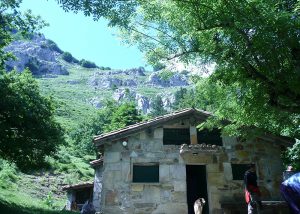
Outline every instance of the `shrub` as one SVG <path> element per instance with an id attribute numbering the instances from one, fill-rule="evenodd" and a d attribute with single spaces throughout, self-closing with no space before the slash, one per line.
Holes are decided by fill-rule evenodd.
<path id="1" fill-rule="evenodd" d="M 163 80 L 167 81 L 175 74 L 171 71 L 167 70 L 163 70 L 157 75 Z"/>
<path id="2" fill-rule="evenodd" d="M 60 143 L 64 142 L 63 130 L 54 117 L 55 110 L 53 101 L 50 97 L 46 97 L 41 94 L 38 83 L 27 69 L 21 73 L 13 71 L 9 73 L 5 73 L 0 70 L 3 73 L 0 77 L 0 116 L 1 120 L 0 139 L 0 156 L 7 160 L 10 160 L 17 164 L 18 167 L 24 169 L 32 169 L 32 167 L 37 167 L 43 165 L 45 156 L 53 154 Z"/>
<path id="3" fill-rule="evenodd" d="M 83 59 L 81 61 L 80 59 L 80 64 L 82 67 L 89 68 L 97 68 L 97 65 L 93 62 Z"/>
<path id="4" fill-rule="evenodd" d="M 159 71 L 167 67 L 163 64 L 159 63 L 158 63 L 154 65 L 153 66 L 153 71 Z"/>
<path id="5" fill-rule="evenodd" d="M 38 73 L 40 66 L 40 61 L 39 63 L 38 59 L 34 58 L 32 58 L 25 64 L 26 65 L 24 66 L 30 70 L 32 74 L 38 74 Z"/>
<path id="6" fill-rule="evenodd" d="M 287 151 L 283 154 L 283 162 L 284 160 L 285 165 L 291 165 L 293 166 L 295 170 L 299 171 L 300 169 L 300 140 L 297 140 L 295 144 L 291 147 L 288 147 Z"/>
<path id="7" fill-rule="evenodd" d="M 72 63 L 73 62 L 73 58 L 72 54 L 68 52 L 64 52 L 62 55 L 62 59 L 66 61 L 67 62 Z"/>
<path id="8" fill-rule="evenodd" d="M 53 193 L 50 191 L 49 191 L 45 199 L 44 200 L 45 206 L 46 204 L 49 208 L 53 208 L 54 206 L 54 202 Z"/>
<path id="9" fill-rule="evenodd" d="M 7 188 L 11 186 L 18 178 L 18 174 L 16 165 L 15 164 L 8 161 L 0 158 L 0 187 L 3 188 Z"/>
<path id="10" fill-rule="evenodd" d="M 47 47 L 52 50 L 62 54 L 63 52 L 57 45 L 54 41 L 50 40 L 47 40 Z"/>

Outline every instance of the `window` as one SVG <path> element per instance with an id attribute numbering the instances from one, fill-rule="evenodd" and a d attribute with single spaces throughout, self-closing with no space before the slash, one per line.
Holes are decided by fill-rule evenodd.
<path id="1" fill-rule="evenodd" d="M 231 164 L 232 168 L 233 181 L 234 180 L 244 180 L 244 176 L 246 171 L 248 170 L 248 165 L 250 164 Z"/>
<path id="2" fill-rule="evenodd" d="M 159 183 L 159 166 L 158 164 L 155 164 L 151 165 L 133 165 L 133 177 L 132 182 L 137 183 Z"/>
<path id="3" fill-rule="evenodd" d="M 163 144 L 166 145 L 177 145 L 186 144 L 190 144 L 190 132 L 189 128 L 185 129 L 187 128 L 164 128 L 163 139 Z"/>
<path id="4" fill-rule="evenodd" d="M 221 133 L 220 129 L 214 129 L 212 130 L 204 129 L 202 130 L 197 132 L 197 136 L 198 144 L 203 144 L 201 143 L 216 145 L 222 146 L 223 145 L 222 142 Z"/>

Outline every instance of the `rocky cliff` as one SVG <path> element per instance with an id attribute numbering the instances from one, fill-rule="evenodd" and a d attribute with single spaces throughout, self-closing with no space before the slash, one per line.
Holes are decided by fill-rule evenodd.
<path id="1" fill-rule="evenodd" d="M 166 71 L 165 70 L 154 72 L 147 71 L 142 67 L 123 70 L 124 69 L 107 70 L 99 68 L 83 68 L 77 63 L 70 63 L 63 60 L 63 51 L 52 41 L 47 39 L 42 35 L 35 35 L 29 40 L 18 40 L 13 42 L 4 49 L 8 52 L 12 52 L 16 58 L 6 62 L 6 67 L 8 71 L 15 69 L 21 73 L 26 67 L 30 69 L 34 76 L 45 78 L 56 77 L 53 81 L 54 85 L 58 81 L 62 81 L 59 76 L 64 75 L 63 81 L 66 86 L 71 87 L 78 87 L 82 90 L 93 92 L 95 95 L 91 96 L 89 92 L 84 99 L 87 105 L 91 105 L 100 109 L 103 105 L 103 100 L 109 96 L 119 102 L 129 101 L 130 100 L 136 102 L 139 109 L 145 114 L 149 113 L 155 96 L 161 96 L 163 104 L 166 109 L 170 108 L 175 99 L 173 93 L 178 87 L 187 87 L 189 84 L 189 74 Z M 76 69 L 75 73 L 69 72 Z M 60 94 L 60 91 L 55 92 Z"/>
<path id="2" fill-rule="evenodd" d="M 67 69 L 63 66 L 61 64 L 58 60 L 62 52 L 59 48 L 55 48 L 55 44 L 50 40 L 45 39 L 44 35 L 35 35 L 29 40 L 21 40 L 13 41 L 10 45 L 5 48 L 5 51 L 14 53 L 15 59 L 12 59 L 6 62 L 6 67 L 8 71 L 15 69 L 20 72 L 24 70 L 26 67 L 30 69 L 33 74 L 37 76 L 44 75 L 67 75 L 68 73 Z"/>

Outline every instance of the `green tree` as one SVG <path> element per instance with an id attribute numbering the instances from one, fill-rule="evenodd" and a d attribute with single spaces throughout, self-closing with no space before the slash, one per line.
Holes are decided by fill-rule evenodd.
<path id="1" fill-rule="evenodd" d="M 142 121 L 143 117 L 139 113 L 136 108 L 136 106 L 132 103 L 126 103 L 118 104 L 114 101 L 106 101 L 104 108 L 100 109 L 94 117 L 90 118 L 85 121 L 75 130 L 71 133 L 71 137 L 75 142 L 75 149 L 80 155 L 87 154 L 91 154 L 95 153 L 95 149 L 92 142 L 93 136 L 97 135 L 125 127 L 125 126 L 130 125 Z"/>
<path id="2" fill-rule="evenodd" d="M 243 126 L 260 124 L 262 118 L 269 118 L 270 126 L 265 128 L 269 131 L 274 131 L 274 124 L 278 124 L 278 120 L 288 115 L 288 120 L 295 121 L 278 129 L 275 134 L 283 134 L 293 137 L 299 137 L 300 89 L 300 75 L 299 71 L 300 67 L 300 2 L 295 0 L 238 0 L 234 1 L 188 0 L 168 0 L 164 1 L 154 0 L 146 1 L 142 0 L 122 1 L 113 0 L 107 1 L 83 1 L 66 0 L 59 1 L 65 10 L 83 11 L 97 20 L 101 17 L 108 18 L 110 26 L 118 26 L 122 32 L 124 40 L 130 43 L 138 43 L 140 48 L 145 51 L 149 61 L 155 65 L 163 60 L 175 59 L 185 63 L 195 64 L 200 61 L 206 64 L 216 64 L 214 71 L 210 78 L 212 82 L 231 91 L 239 91 L 243 97 L 249 103 L 241 102 L 234 102 L 239 111 L 225 112 L 222 104 L 215 111 L 220 119 L 229 116 L 231 121 Z M 223 100 L 230 95 L 225 95 L 221 100 Z M 260 110 L 257 115 L 254 110 Z M 274 119 L 274 112 L 278 114 Z M 246 125 L 243 121 L 247 121 Z"/>
<path id="3" fill-rule="evenodd" d="M 111 122 L 106 128 L 107 131 L 111 131 L 113 130 L 122 128 L 126 126 L 134 124 L 138 122 L 142 121 L 143 117 L 141 116 L 136 108 L 136 105 L 132 102 L 126 103 L 128 102 L 121 104 L 113 113 L 112 115 Z"/>
<path id="4" fill-rule="evenodd" d="M 108 1 L 100 0 L 101 4 L 93 1 L 83 1 L 65 0 L 60 2 L 65 9 L 77 10 L 83 10 L 86 15 L 92 15 L 96 19 L 104 17 L 110 20 L 110 25 L 119 26 L 133 37 L 132 41 L 142 44 L 145 51 L 152 52 L 152 56 L 161 59 L 177 58 L 182 61 L 194 62 L 198 60 L 209 63 L 216 63 L 216 68 L 213 76 L 227 85 L 241 84 L 239 86 L 258 91 L 266 97 L 264 103 L 271 108 L 276 108 L 283 112 L 300 113 L 299 103 L 300 89 L 298 84 L 300 76 L 298 71 L 300 63 L 299 52 L 300 52 L 299 33 L 300 18 L 299 14 L 300 2 L 295 0 L 245 0 L 228 1 L 190 0 L 186 1 L 176 0 L 159 1 L 155 0 L 145 1 L 141 0 L 123 1 L 112 0 Z M 255 102 L 254 106 L 260 104 Z"/>
<path id="5" fill-rule="evenodd" d="M 68 52 L 64 52 L 62 55 L 62 59 L 66 61 L 67 62 L 72 63 L 73 62 L 73 58 L 72 54 Z"/>
<path id="6" fill-rule="evenodd" d="M 50 98 L 42 96 L 40 93 L 38 85 L 29 71 L 27 70 L 22 73 L 18 73 L 14 71 L 7 73 L 3 73 L 0 77 L 0 97 L 0 156 L 16 163 L 19 167 L 24 169 L 30 167 L 42 166 L 45 156 L 53 154 L 60 143 L 63 143 L 63 134 L 61 128 L 54 118 L 54 109 L 53 102 Z"/>
<path id="7" fill-rule="evenodd" d="M 185 88 L 180 87 L 180 89 L 176 91 L 174 95 L 175 99 L 174 104 L 173 102 L 172 108 L 178 110 L 176 109 L 180 109 L 182 107 L 182 103 L 184 100 L 184 99 L 188 92 L 189 91 Z M 194 105 L 190 105 L 189 107 L 190 107 Z"/>
<path id="8" fill-rule="evenodd" d="M 150 116 L 154 117 L 163 115 L 167 113 L 167 112 L 164 108 L 162 98 L 160 95 L 157 95 L 153 100 L 151 104 L 151 109 L 152 107 L 150 114 Z"/>
<path id="9" fill-rule="evenodd" d="M 79 62 L 82 67 L 89 68 L 97 68 L 97 65 L 93 62 L 88 61 L 88 60 L 83 59 L 79 61 Z"/>

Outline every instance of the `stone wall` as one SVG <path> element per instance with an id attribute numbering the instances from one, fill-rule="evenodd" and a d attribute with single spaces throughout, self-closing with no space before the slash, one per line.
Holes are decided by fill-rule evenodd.
<path id="1" fill-rule="evenodd" d="M 101 203 L 102 189 L 102 185 L 103 175 L 102 177 L 103 171 L 103 167 L 102 165 L 100 166 L 96 166 L 95 169 L 94 185 L 93 192 L 93 204 L 96 211 L 99 212 L 101 211 Z"/>
<path id="2" fill-rule="evenodd" d="M 75 192 L 72 190 L 68 191 L 67 192 L 67 197 L 66 210 L 71 210 L 71 205 L 72 203 L 75 199 Z"/>
<path id="3" fill-rule="evenodd" d="M 255 162 L 258 170 L 259 184 L 262 190 L 264 199 L 273 200 L 279 199 L 279 195 L 278 188 L 281 180 L 282 164 L 280 160 L 280 146 L 273 143 L 257 140 L 250 142 L 239 142 L 235 138 L 223 137 L 223 147 L 217 151 L 212 150 L 195 153 L 191 152 L 186 152 L 180 155 L 180 146 L 172 145 L 163 145 L 163 127 L 156 127 L 117 141 L 105 144 L 104 152 L 103 183 L 101 202 L 104 213 L 133 213 L 137 214 L 158 213 L 177 213 L 183 214 L 187 213 L 186 173 L 186 164 L 206 165 L 208 192 L 208 201 L 210 209 L 210 213 L 221 213 L 221 207 L 220 202 L 225 201 L 243 200 L 243 181 L 232 181 L 232 174 L 231 163 L 246 163 Z M 159 163 L 159 183 L 132 183 L 132 170 L 133 164 L 143 164 L 146 163 Z M 178 127 L 183 125 L 190 128 L 191 132 L 191 141 L 194 145 L 197 140 L 194 126 L 190 126 L 189 120 L 185 121 L 181 120 L 174 124 L 165 125 L 165 127 Z M 124 140 L 128 141 L 128 147 L 121 146 Z"/>

